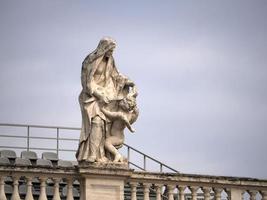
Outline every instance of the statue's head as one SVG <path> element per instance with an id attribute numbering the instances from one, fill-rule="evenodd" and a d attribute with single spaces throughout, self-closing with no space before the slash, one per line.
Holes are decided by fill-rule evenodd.
<path id="1" fill-rule="evenodd" d="M 125 111 L 132 111 L 136 106 L 136 99 L 135 97 L 131 95 L 127 95 L 126 97 L 119 101 L 119 107 Z"/>
<path id="2" fill-rule="evenodd" d="M 110 37 L 105 37 L 101 39 L 98 45 L 97 49 L 104 53 L 106 57 L 110 57 L 112 54 L 116 46 L 116 41 Z"/>

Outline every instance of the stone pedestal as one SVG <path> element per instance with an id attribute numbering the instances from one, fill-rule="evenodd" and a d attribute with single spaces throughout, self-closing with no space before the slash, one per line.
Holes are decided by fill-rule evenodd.
<path id="1" fill-rule="evenodd" d="M 92 164 L 79 164 L 79 172 L 81 176 L 80 184 L 81 194 L 81 200 L 97 200 L 101 199 L 110 200 L 124 200 L 124 186 L 126 181 L 131 175 L 133 171 L 128 169 L 127 165 L 115 164 L 100 164 L 94 163 Z"/>

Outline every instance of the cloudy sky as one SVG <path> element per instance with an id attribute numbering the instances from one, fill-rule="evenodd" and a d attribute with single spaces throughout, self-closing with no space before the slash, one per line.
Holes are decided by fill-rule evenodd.
<path id="1" fill-rule="evenodd" d="M 218 0 L 134 1 L 65 1 L 61 0 L 53 1 L 8 1 L 0 0 L 0 123 L 22 123 L 81 127 L 81 118 L 78 101 L 78 96 L 81 89 L 80 80 L 81 63 L 86 55 L 95 49 L 102 36 L 110 36 L 116 39 L 118 45 L 114 54 L 118 69 L 135 81 L 139 90 L 138 102 L 140 110 L 140 117 L 134 126 L 136 130 L 135 134 L 126 133 L 126 142 L 144 152 L 185 173 L 194 173 L 267 178 L 267 54 L 267 0 Z M 75 137 L 79 137 L 78 132 Z"/>

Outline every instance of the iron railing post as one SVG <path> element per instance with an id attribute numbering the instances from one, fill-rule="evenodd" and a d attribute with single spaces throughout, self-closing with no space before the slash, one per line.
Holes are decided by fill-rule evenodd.
<path id="1" fill-rule="evenodd" d="M 27 151 L 31 150 L 30 149 L 29 146 L 30 146 L 29 142 L 30 144 L 30 126 L 27 126 Z"/>
<path id="2" fill-rule="evenodd" d="M 146 172 L 146 155 L 144 155 L 144 167 L 143 167 Z"/>
<path id="3" fill-rule="evenodd" d="M 56 150 L 58 157 L 59 155 L 59 128 L 57 128 L 57 140 L 56 138 L 57 142 L 57 146 Z"/>
<path id="4" fill-rule="evenodd" d="M 131 147 L 127 146 L 127 155 L 128 167 L 130 166 L 130 148 Z"/>

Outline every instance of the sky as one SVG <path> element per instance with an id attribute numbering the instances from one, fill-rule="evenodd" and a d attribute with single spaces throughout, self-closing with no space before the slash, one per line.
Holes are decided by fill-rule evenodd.
<path id="1" fill-rule="evenodd" d="M 114 55 L 117 67 L 121 73 L 129 77 L 136 83 L 138 90 L 138 105 L 141 114 L 134 126 L 136 132 L 132 134 L 125 130 L 126 143 L 178 170 L 183 173 L 254 177 L 267 179 L 267 55 L 267 0 L 207 0 L 195 1 L 191 0 L 161 1 L 154 0 L 116 1 L 82 1 L 58 0 L 36 1 L 32 0 L 18 1 L 8 1 L 0 0 L 0 123 L 19 123 L 81 127 L 81 115 L 78 100 L 78 96 L 81 90 L 80 77 L 81 64 L 86 55 L 93 51 L 102 37 L 111 36 L 118 42 Z M 75 138 L 80 137 L 77 131 Z M 76 149 L 75 145 L 70 147 Z"/>

